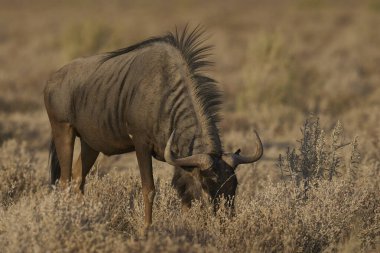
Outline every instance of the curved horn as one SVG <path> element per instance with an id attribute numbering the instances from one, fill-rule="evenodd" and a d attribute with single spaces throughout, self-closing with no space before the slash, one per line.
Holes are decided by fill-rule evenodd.
<path id="1" fill-rule="evenodd" d="M 171 151 L 172 143 L 175 132 L 175 130 L 174 130 L 171 135 L 166 145 L 165 150 L 164 157 L 167 163 L 174 166 L 185 167 L 197 167 L 203 170 L 210 168 L 212 166 L 213 162 L 212 158 L 209 155 L 205 154 L 198 154 L 182 158 L 178 158 L 178 159 L 174 157 Z"/>
<path id="2" fill-rule="evenodd" d="M 257 132 L 255 131 L 254 131 L 256 138 L 256 145 L 255 150 L 253 154 L 249 156 L 244 156 L 239 154 L 235 154 L 233 155 L 234 159 L 234 163 L 237 165 L 242 164 L 252 163 L 255 162 L 261 158 L 263 154 L 263 146 L 260 138 Z"/>

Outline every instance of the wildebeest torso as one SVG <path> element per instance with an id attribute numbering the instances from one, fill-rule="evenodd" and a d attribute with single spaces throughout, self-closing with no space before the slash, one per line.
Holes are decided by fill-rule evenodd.
<path id="1" fill-rule="evenodd" d="M 48 101 L 55 117 L 60 121 L 67 121 L 73 125 L 78 135 L 82 138 L 94 149 L 108 155 L 124 153 L 134 150 L 133 138 L 141 138 L 151 143 L 154 157 L 160 160 L 164 160 L 164 151 L 166 143 L 174 127 L 178 130 L 178 138 L 172 148 L 181 156 L 187 156 L 194 151 L 212 153 L 221 152 L 220 141 L 208 137 L 209 126 L 204 127 L 200 125 L 207 121 L 196 96 L 192 77 L 185 60 L 177 48 L 162 42 L 157 42 L 149 46 L 103 61 L 104 55 L 100 55 L 76 60 L 59 70 L 52 78 L 46 88 L 49 92 Z M 210 128 L 217 128 L 214 124 Z"/>

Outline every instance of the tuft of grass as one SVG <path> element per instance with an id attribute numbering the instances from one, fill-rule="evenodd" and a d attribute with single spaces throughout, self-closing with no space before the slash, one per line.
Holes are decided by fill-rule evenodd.
<path id="1" fill-rule="evenodd" d="M 46 182 L 41 174 L 45 172 L 37 169 L 33 156 L 26 150 L 26 143 L 19 143 L 14 140 L 11 140 L 4 142 L 0 148 L 0 178 L 1 182 L 0 187 L 0 205 L 2 208 L 6 208 L 17 202 L 20 198 L 31 195 L 37 192 Z"/>

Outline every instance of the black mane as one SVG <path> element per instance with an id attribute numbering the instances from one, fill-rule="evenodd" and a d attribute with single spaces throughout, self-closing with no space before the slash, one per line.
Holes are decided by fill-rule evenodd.
<path id="1" fill-rule="evenodd" d="M 111 59 L 130 52 L 135 50 L 143 48 L 152 44 L 152 43 L 159 42 L 163 42 L 165 41 L 165 37 L 152 37 L 152 38 L 145 40 L 130 46 L 125 48 L 118 49 L 114 51 L 106 53 L 105 57 L 102 59 L 102 63 L 103 63 Z"/>
<path id="2" fill-rule="evenodd" d="M 204 45 L 205 40 L 204 38 L 205 30 L 198 26 L 190 32 L 187 25 L 185 28 L 180 33 L 177 28 L 174 34 L 170 33 L 165 36 L 169 43 L 179 50 L 186 61 L 191 73 L 197 96 L 206 114 L 208 123 L 207 125 L 213 129 L 209 129 L 212 134 L 211 138 L 217 137 L 214 135 L 219 135 L 218 129 L 216 125 L 220 120 L 219 113 L 218 115 L 222 102 L 222 95 L 219 89 L 217 82 L 213 79 L 207 76 L 202 73 L 204 68 L 213 65 L 213 62 L 208 59 L 210 55 L 210 51 L 213 47 L 210 45 Z"/>

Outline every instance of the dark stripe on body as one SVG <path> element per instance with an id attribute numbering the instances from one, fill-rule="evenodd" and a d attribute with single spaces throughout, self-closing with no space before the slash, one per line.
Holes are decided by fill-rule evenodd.
<path id="1" fill-rule="evenodd" d="M 119 83 L 118 81 L 120 77 L 122 72 L 129 63 L 129 61 L 127 61 L 121 65 L 119 70 L 118 71 L 116 75 L 115 74 L 111 75 L 114 77 L 108 82 L 110 83 L 104 83 L 104 85 L 108 85 L 109 87 L 106 91 L 103 98 L 104 98 L 103 103 L 103 109 L 106 109 L 107 102 L 109 93 L 112 91 L 112 88 L 115 88 L 116 84 Z M 119 62 L 117 62 L 113 65 L 119 64 Z M 116 95 L 117 97 L 117 94 Z"/>
<path id="2" fill-rule="evenodd" d="M 126 102 L 128 89 L 128 85 L 126 85 L 129 74 L 132 66 L 135 60 L 134 56 L 133 58 L 128 60 L 129 64 L 128 68 L 124 75 L 123 79 L 121 81 L 118 92 L 115 96 L 119 96 L 119 98 L 116 111 L 118 116 L 119 121 L 118 128 L 120 135 L 126 126 L 124 125 L 126 124 L 125 120 Z"/>

